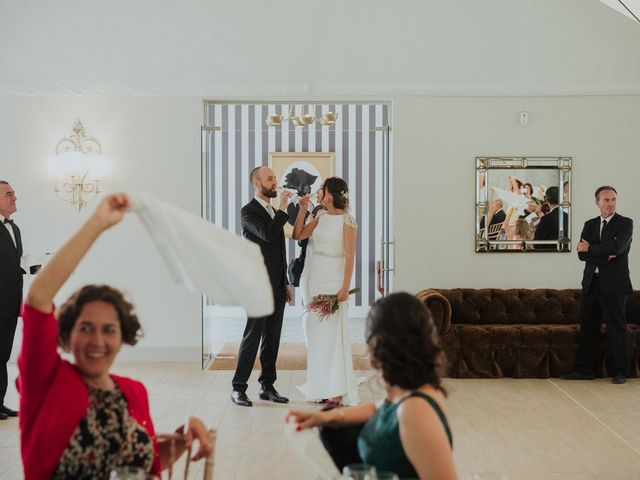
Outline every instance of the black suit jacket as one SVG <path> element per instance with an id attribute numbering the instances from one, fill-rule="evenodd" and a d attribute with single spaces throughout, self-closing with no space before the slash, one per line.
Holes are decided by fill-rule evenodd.
<path id="1" fill-rule="evenodd" d="M 489 226 L 500 223 L 504 222 L 506 218 L 506 213 L 501 209 L 493 215 L 491 220 Z"/>
<path id="2" fill-rule="evenodd" d="M 0 317 L 7 318 L 18 317 L 22 299 L 23 279 L 24 272 L 20 265 L 20 260 L 23 252 L 20 231 L 16 224 L 10 225 L 13 229 L 17 247 L 14 244 L 10 234 L 5 225 L 0 223 Z"/>
<path id="3" fill-rule="evenodd" d="M 586 221 L 580 237 L 590 243 L 588 252 L 578 252 L 579 259 L 585 262 L 582 284 L 583 292 L 588 293 L 596 267 L 599 271 L 602 290 L 606 294 L 626 294 L 632 291 L 628 263 L 628 256 L 632 239 L 633 221 L 629 218 L 620 215 L 616 213 L 602 232 L 602 239 L 600 239 L 600 216 Z M 612 260 L 607 259 L 612 255 L 616 255 Z"/>
<path id="4" fill-rule="evenodd" d="M 506 218 L 506 214 L 503 209 L 499 209 L 492 217 L 489 226 L 490 226 L 504 222 Z M 480 227 L 481 229 L 485 228 L 485 216 L 483 216 L 480 223 Z M 490 239 L 494 239 L 499 235 L 496 233 L 489 237 Z"/>
<path id="5" fill-rule="evenodd" d="M 241 209 L 241 221 L 243 236 L 249 240 L 257 243 L 260 247 L 268 273 L 273 291 L 274 297 L 284 295 L 288 283 L 286 277 L 287 267 L 284 232 L 283 228 L 289 218 L 288 214 L 280 210 L 276 211 L 273 219 L 262 205 L 254 198 Z"/>
<path id="6" fill-rule="evenodd" d="M 558 240 L 559 236 L 559 215 L 560 207 L 556 207 L 550 212 L 542 217 L 536 228 L 534 236 L 534 240 Z M 564 235 L 567 236 L 568 232 L 568 227 L 569 215 L 564 211 L 563 222 Z M 556 249 L 556 247 L 551 244 L 552 249 Z"/>

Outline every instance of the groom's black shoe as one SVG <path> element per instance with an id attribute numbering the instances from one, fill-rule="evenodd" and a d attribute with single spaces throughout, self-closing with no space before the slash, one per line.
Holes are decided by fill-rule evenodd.
<path id="1" fill-rule="evenodd" d="M 232 402 L 240 406 L 249 407 L 253 406 L 251 401 L 248 397 L 245 392 L 235 391 L 236 390 L 232 391 L 231 398 Z"/>
<path id="2" fill-rule="evenodd" d="M 9 417 L 16 417 L 18 416 L 18 412 L 7 407 L 3 405 L 3 406 L 0 407 L 0 413 L 4 414 Z"/>
<path id="3" fill-rule="evenodd" d="M 260 399 L 265 400 L 271 401 L 277 403 L 288 403 L 289 399 L 281 395 L 277 392 L 273 386 L 267 387 L 262 387 L 259 392 Z"/>

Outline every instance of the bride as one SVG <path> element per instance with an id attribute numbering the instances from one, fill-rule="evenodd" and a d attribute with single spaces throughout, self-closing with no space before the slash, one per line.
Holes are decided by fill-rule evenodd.
<path id="1" fill-rule="evenodd" d="M 325 400 L 335 405 L 354 405 L 360 402 L 352 361 L 351 343 L 348 330 L 347 303 L 354 265 L 357 231 L 355 219 L 348 213 L 348 187 L 343 179 L 336 177 L 326 179 L 318 196 L 326 210 L 320 212 L 305 225 L 305 218 L 309 205 L 309 197 L 300 197 L 300 207 L 293 231 L 293 238 L 297 240 L 309 239 L 301 284 L 303 296 L 307 302 L 313 297 L 320 294 L 336 294 L 341 305 L 337 312 L 323 320 L 314 312 L 306 312 L 304 318 L 308 349 L 307 358 L 307 382 L 298 388 L 303 392 L 308 400 Z"/>

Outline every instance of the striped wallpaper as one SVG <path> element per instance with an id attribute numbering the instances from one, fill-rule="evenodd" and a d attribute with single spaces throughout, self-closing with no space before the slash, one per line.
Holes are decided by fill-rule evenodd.
<path id="1" fill-rule="evenodd" d="M 208 195 L 210 220 L 217 225 L 241 235 L 240 210 L 252 198 L 254 193 L 249 181 L 249 173 L 255 166 L 268 165 L 268 152 L 336 152 L 335 175 L 344 178 L 349 185 L 351 210 L 359 225 L 355 270 L 352 284 L 362 290 L 350 300 L 352 306 L 369 306 L 379 297 L 376 287 L 375 261 L 381 258 L 381 240 L 383 232 L 383 176 L 384 156 L 383 133 L 374 131 L 376 127 L 388 125 L 388 104 L 315 104 L 315 113 L 334 111 L 338 113 L 337 123 L 327 128 L 315 122 L 311 126 L 295 128 L 289 121 L 278 127 L 268 127 L 263 119 L 269 114 L 288 114 L 289 105 L 277 104 L 212 104 L 207 104 L 207 125 L 221 127 L 210 136 L 210 144 L 206 152 L 210 173 Z M 290 260 L 300 253 L 296 241 L 287 240 L 287 255 Z M 302 105 L 295 105 L 294 114 L 302 114 Z M 296 306 L 302 306 L 297 295 Z"/>

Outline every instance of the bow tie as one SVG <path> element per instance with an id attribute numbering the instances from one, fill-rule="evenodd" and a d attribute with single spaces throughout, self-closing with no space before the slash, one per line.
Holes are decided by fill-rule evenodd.
<path id="1" fill-rule="evenodd" d="M 11 224 L 15 223 L 12 221 L 14 220 L 12 220 L 5 218 L 4 220 L 4 224 L 10 223 Z"/>

